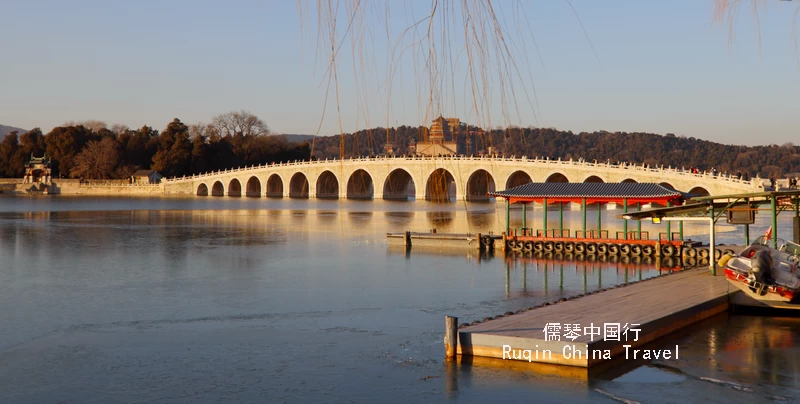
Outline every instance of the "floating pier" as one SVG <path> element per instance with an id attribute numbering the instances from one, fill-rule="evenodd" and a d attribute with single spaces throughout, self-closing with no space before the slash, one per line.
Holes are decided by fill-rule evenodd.
<path id="1" fill-rule="evenodd" d="M 502 236 L 489 234 L 455 233 L 417 232 L 408 231 L 401 233 L 387 233 L 388 245 L 401 245 L 406 247 L 407 249 L 413 246 L 418 247 L 457 248 L 466 248 L 484 251 L 491 251 L 495 249 L 495 245 L 501 246 L 503 241 Z"/>
<path id="2" fill-rule="evenodd" d="M 542 306 L 518 313 L 500 316 L 476 324 L 461 326 L 458 330 L 458 345 L 455 351 L 458 355 L 492 358 L 508 361 L 544 363 L 588 368 L 622 356 L 632 360 L 636 348 L 684 327 L 728 310 L 731 294 L 739 292 L 730 286 L 723 276 L 714 276 L 706 270 L 687 270 L 591 294 L 575 299 Z M 605 326 L 619 326 L 617 338 L 621 341 L 614 340 L 613 333 L 606 335 Z M 574 339 L 565 333 L 564 325 L 579 329 Z M 559 324 L 558 338 L 546 336 L 546 331 L 553 331 L 553 324 Z M 586 327 L 597 332 L 597 336 L 586 332 Z M 644 352 L 638 352 L 639 360 Z M 672 351 L 672 357 L 680 354 Z"/>

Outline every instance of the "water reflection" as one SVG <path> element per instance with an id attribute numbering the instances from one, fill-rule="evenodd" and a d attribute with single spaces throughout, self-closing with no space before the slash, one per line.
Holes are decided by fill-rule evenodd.
<path id="1" fill-rule="evenodd" d="M 441 329 L 443 315 L 456 314 L 467 322 L 669 272 L 669 266 L 655 261 L 578 260 L 576 256 L 492 255 L 468 249 L 391 248 L 384 234 L 397 231 L 501 232 L 506 213 L 483 204 L 436 204 L 374 201 L 366 202 L 238 198 L 178 199 L 136 199 L 70 198 L 26 199 L 0 198 L 0 308 L 0 390 L 20 401 L 85 401 L 86 396 L 101 397 L 123 392 L 122 401 L 172 401 L 176 379 L 187 392 L 212 400 L 232 401 L 244 394 L 256 401 L 266 396 L 282 401 L 347 401 L 354 396 L 377 402 L 389 390 L 425 401 L 439 401 L 447 386 L 459 386 L 455 398 L 527 400 L 534 394 L 543 401 L 598 400 L 593 390 L 541 375 L 559 373 L 549 367 L 530 377 L 522 371 L 488 369 L 481 364 L 458 371 L 458 382 L 443 376 Z M 736 323 L 725 320 L 722 324 L 693 327 L 681 340 L 681 362 L 661 364 L 687 374 L 684 381 L 670 382 L 671 388 L 696 394 L 717 386 L 698 377 L 737 381 L 755 377 L 778 386 L 796 387 L 798 324 L 791 322 Z M 587 375 L 597 386 L 621 396 L 642 393 L 618 374 L 602 376 Z M 236 393 L 207 391 L 222 373 Z M 657 392 L 644 396 L 646 402 L 662 396 Z M 75 385 L 73 374 L 82 374 L 82 384 Z M 580 215 L 565 211 L 565 221 Z"/>

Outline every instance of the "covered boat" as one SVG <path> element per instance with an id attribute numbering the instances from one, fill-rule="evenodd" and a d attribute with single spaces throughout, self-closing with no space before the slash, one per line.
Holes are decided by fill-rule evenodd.
<path id="1" fill-rule="evenodd" d="M 763 304 L 770 306 L 800 305 L 800 249 L 800 245 L 780 240 L 778 250 L 769 246 L 770 238 L 766 235 L 759 238 L 740 253 L 732 257 L 725 256 L 720 263 L 724 268 L 726 278 L 735 286 L 744 292 L 748 296 Z"/>

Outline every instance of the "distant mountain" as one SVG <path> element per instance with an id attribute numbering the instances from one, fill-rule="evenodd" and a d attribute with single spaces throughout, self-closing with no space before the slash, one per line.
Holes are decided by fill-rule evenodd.
<path id="1" fill-rule="evenodd" d="M 2 125 L 0 125 L 0 139 L 4 138 L 6 135 L 14 131 L 17 131 L 19 135 L 26 132 L 26 131 L 27 130 L 14 127 Z"/>

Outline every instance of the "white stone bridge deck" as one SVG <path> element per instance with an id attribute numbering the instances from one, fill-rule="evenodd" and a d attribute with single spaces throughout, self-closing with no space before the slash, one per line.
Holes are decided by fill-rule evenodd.
<path id="1" fill-rule="evenodd" d="M 384 157 L 305 161 L 269 164 L 213 172 L 185 177 L 165 179 L 162 183 L 165 195 L 281 197 L 304 198 L 399 199 L 411 198 L 428 199 L 487 200 L 486 193 L 497 189 L 506 189 L 529 182 L 649 182 L 661 184 L 683 192 L 711 195 L 763 191 L 762 180 L 745 181 L 730 177 L 694 174 L 686 170 L 674 168 L 649 168 L 643 166 L 527 158 L 523 157 L 481 157 L 455 156 L 451 157 Z"/>

